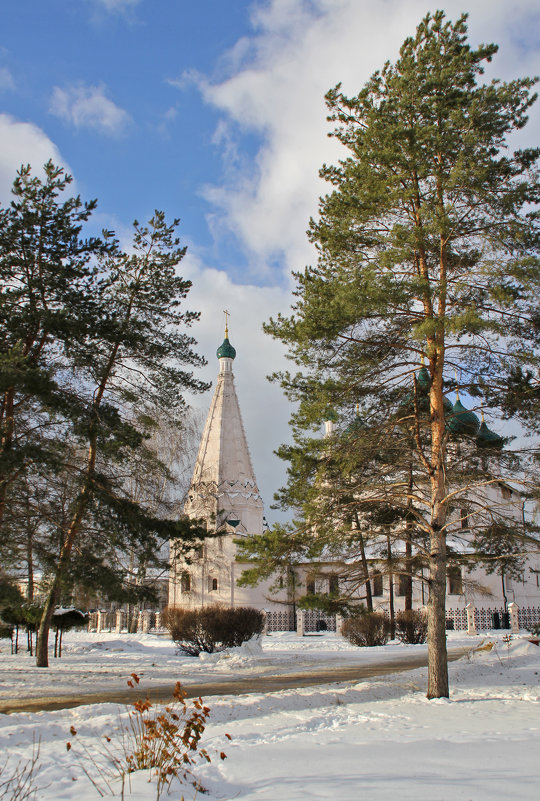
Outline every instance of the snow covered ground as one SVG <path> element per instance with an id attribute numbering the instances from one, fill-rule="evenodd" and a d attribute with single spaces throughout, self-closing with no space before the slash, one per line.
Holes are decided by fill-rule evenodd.
<path id="1" fill-rule="evenodd" d="M 535 800 L 540 797 L 540 648 L 517 636 L 505 643 L 502 632 L 475 638 L 451 632 L 448 646 L 466 644 L 472 647 L 486 640 L 496 643 L 491 650 L 480 650 L 450 665 L 451 700 L 425 700 L 426 668 L 352 683 L 334 684 L 270 693 L 204 698 L 212 712 L 202 741 L 212 757 L 211 764 L 201 764 L 195 773 L 209 793 L 203 795 L 188 785 L 173 785 L 170 797 L 214 801 L 291 801 L 304 800 L 377 801 L 432 801 Z M 245 648 L 197 659 L 176 655 L 173 643 L 152 635 L 131 635 L 67 633 L 63 658 L 39 671 L 27 655 L 10 656 L 7 642 L 0 641 L 0 699 L 122 689 L 132 671 L 141 676 L 142 694 L 147 686 L 180 680 L 211 680 L 273 672 L 308 672 L 324 665 L 345 665 L 394 659 L 426 647 L 394 644 L 374 649 L 356 649 L 335 635 L 298 638 L 292 633 L 266 636 L 260 648 Z M 98 704 L 60 711 L 0 715 L 0 752 L 9 759 L 4 778 L 20 759 L 30 756 L 33 741 L 41 740 L 37 778 L 37 801 L 95 801 L 100 793 L 83 772 L 82 764 L 97 780 L 104 734 L 114 739 L 125 711 L 112 704 Z M 126 798 L 145 801 L 156 797 L 155 785 L 141 772 L 126 789 Z M 120 797 L 120 782 L 97 782 L 102 792 Z M 227 760 L 219 760 L 219 751 L 227 753 Z M 73 741 L 73 749 L 66 751 L 66 741 Z M 75 738 L 69 733 L 72 725 L 78 733 Z"/>

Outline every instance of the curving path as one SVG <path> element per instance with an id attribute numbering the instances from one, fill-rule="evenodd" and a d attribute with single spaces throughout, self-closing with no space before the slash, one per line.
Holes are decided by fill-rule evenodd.
<path id="1" fill-rule="evenodd" d="M 189 698 L 201 696 L 206 697 L 216 695 L 238 695 L 250 693 L 262 693 L 331 683 L 356 682 L 367 678 L 405 671 L 427 666 L 427 652 L 422 654 L 414 654 L 398 659 L 365 665 L 350 665 L 331 668 L 324 667 L 305 673 L 289 673 L 273 675 L 238 677 L 217 681 L 206 681 L 198 683 L 186 682 L 181 685 Z M 0 700 L 0 713 L 51 711 L 92 704 L 106 703 L 129 704 L 142 694 L 146 695 L 154 702 L 171 702 L 174 684 L 163 684 L 136 692 L 128 690 L 56 696 L 46 696 L 30 698 L 19 698 L 8 701 Z M 448 661 L 453 661 L 470 652 L 470 648 L 459 647 L 448 650 Z"/>

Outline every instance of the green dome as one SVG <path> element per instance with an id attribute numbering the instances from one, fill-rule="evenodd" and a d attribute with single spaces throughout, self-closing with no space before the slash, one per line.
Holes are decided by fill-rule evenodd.
<path id="1" fill-rule="evenodd" d="M 328 405 L 324 411 L 323 418 L 323 422 L 330 421 L 336 423 L 340 419 L 334 408 Z"/>
<path id="2" fill-rule="evenodd" d="M 426 367 L 422 366 L 417 376 L 417 382 L 419 389 L 423 392 L 427 393 L 431 385 L 431 379 L 428 371 Z"/>
<path id="3" fill-rule="evenodd" d="M 478 431 L 476 442 L 478 448 L 482 448 L 501 449 L 504 445 L 504 439 L 494 432 L 489 429 L 483 420 Z"/>
<path id="4" fill-rule="evenodd" d="M 234 347 L 230 343 L 228 337 L 225 337 L 223 342 L 216 352 L 218 359 L 223 358 L 228 358 L 235 359 L 236 355 L 236 351 Z"/>
<path id="5" fill-rule="evenodd" d="M 478 416 L 473 412 L 465 408 L 458 397 L 452 409 L 452 413 L 449 417 L 448 422 L 448 429 L 454 434 L 473 436 L 479 432 L 480 424 Z"/>

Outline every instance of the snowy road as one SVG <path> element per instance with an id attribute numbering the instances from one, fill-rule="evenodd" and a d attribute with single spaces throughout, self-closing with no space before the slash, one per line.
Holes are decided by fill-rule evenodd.
<path id="1" fill-rule="evenodd" d="M 427 652 L 403 655 L 396 659 L 394 655 L 386 655 L 386 658 L 367 664 L 356 664 L 335 665 L 331 668 L 309 664 L 304 672 L 267 674 L 194 682 L 189 681 L 181 683 L 189 698 L 201 696 L 205 698 L 217 695 L 241 695 L 249 693 L 261 693 L 334 683 L 357 682 L 363 679 L 419 668 L 427 665 Z M 51 711 L 91 704 L 104 703 L 129 704 L 133 702 L 133 691 L 120 690 L 108 691 L 101 690 L 90 693 L 78 693 L 58 695 L 46 695 L 35 697 L 21 697 L 9 700 L 0 700 L 0 713 Z M 145 693 L 154 702 L 168 702 L 172 696 L 174 684 L 169 683 L 146 688 Z M 449 661 L 453 661 L 470 652 L 471 648 L 457 647 L 448 650 Z"/>

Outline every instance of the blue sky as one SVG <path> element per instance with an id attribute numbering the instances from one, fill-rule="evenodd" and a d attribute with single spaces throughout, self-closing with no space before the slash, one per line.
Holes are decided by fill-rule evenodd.
<path id="1" fill-rule="evenodd" d="M 0 202 L 6 203 L 15 171 L 22 161 L 37 166 L 50 157 L 68 167 L 83 198 L 99 198 L 95 226 L 115 229 L 127 242 L 132 219 L 145 220 L 156 207 L 182 220 L 180 232 L 189 250 L 180 270 L 194 281 L 189 304 L 203 313 L 194 333 L 209 361 L 206 377 L 212 379 L 218 369 L 214 354 L 222 334 L 222 309 L 231 309 L 231 339 L 238 352 L 235 368 L 239 395 L 256 472 L 267 505 L 283 478 L 283 468 L 271 453 L 287 436 L 288 407 L 278 388 L 267 383 L 264 376 L 284 365 L 282 348 L 260 332 L 263 320 L 290 307 L 291 272 L 314 260 L 304 232 L 324 188 L 317 176 L 320 165 L 340 158 L 337 142 L 328 139 L 323 95 L 340 80 L 352 95 L 386 59 L 394 60 L 403 39 L 413 33 L 422 15 L 442 4 L 451 19 L 468 9 L 471 44 L 494 40 L 501 46 L 488 74 L 506 79 L 540 73 L 540 10 L 537 0 L 470 0 L 431 4 L 422 0 L 181 0 L 21 0 L 3 3 L 0 46 Z M 518 144 L 538 144 L 540 109 L 535 108 Z M 204 409 L 210 405 L 208 396 L 196 402 Z"/>

